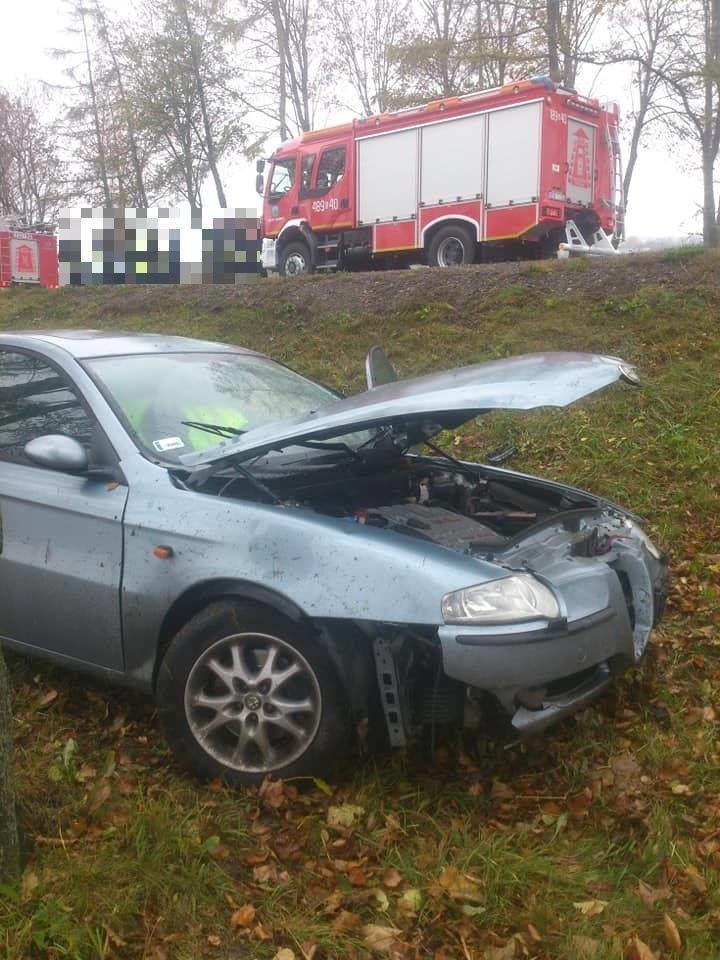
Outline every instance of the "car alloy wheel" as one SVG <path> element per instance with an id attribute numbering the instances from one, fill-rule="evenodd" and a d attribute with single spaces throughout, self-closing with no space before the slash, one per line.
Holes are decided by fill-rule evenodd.
<path id="1" fill-rule="evenodd" d="M 158 668 L 156 691 L 160 722 L 168 742 L 181 762 L 203 779 L 220 778 L 230 784 L 259 784 L 266 776 L 305 777 L 333 775 L 351 756 L 355 730 L 345 680 L 326 644 L 309 622 L 291 619 L 270 608 L 244 599 L 225 598 L 216 600 L 194 615 L 169 643 Z"/>
<path id="2" fill-rule="evenodd" d="M 242 772 L 267 773 L 292 763 L 305 752 L 317 733 L 322 711 L 322 697 L 317 678 L 305 657 L 279 637 L 261 633 L 250 632 L 230 635 L 219 640 L 202 654 L 189 674 L 185 688 L 185 710 L 190 730 L 204 751 L 228 768 Z"/>

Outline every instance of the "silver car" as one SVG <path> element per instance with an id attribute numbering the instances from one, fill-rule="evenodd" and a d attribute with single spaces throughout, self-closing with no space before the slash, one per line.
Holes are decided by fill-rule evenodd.
<path id="1" fill-rule="evenodd" d="M 221 777 L 232 783 L 254 783 L 266 776 L 326 776 L 351 755 L 358 720 L 377 717 L 393 746 L 436 724 L 478 724 L 491 708 L 507 719 L 511 737 L 530 734 L 589 703 L 642 654 L 666 594 L 666 564 L 630 513 L 585 491 L 500 468 L 457 461 L 432 443 L 433 436 L 490 410 L 563 406 L 618 380 L 637 381 L 633 368 L 615 358 L 570 352 L 521 356 L 401 381 L 377 347 L 367 359 L 368 391 L 346 399 L 252 350 L 176 337 L 69 331 L 0 334 L 0 639 L 6 647 L 149 692 L 155 697 L 164 733 L 180 760 L 201 777 Z"/>

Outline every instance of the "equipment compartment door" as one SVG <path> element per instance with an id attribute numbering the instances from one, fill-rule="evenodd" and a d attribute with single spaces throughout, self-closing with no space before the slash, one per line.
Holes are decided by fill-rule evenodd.
<path id="1" fill-rule="evenodd" d="M 595 129 L 592 125 L 568 118 L 567 132 L 568 136 L 567 149 L 567 197 L 569 202 L 587 204 L 593 201 L 593 184 L 595 164 Z"/>
<path id="2" fill-rule="evenodd" d="M 418 129 L 407 129 L 358 140 L 358 223 L 366 225 L 384 221 L 407 220 L 416 217 L 418 204 Z"/>
<path id="3" fill-rule="evenodd" d="M 487 204 L 493 206 L 506 206 L 510 204 L 536 202 L 539 193 L 541 102 L 534 102 L 493 111 L 489 115 L 487 196 Z"/>

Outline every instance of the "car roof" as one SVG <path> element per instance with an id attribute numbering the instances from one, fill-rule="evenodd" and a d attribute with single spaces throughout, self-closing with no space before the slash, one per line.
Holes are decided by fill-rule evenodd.
<path id="1" fill-rule="evenodd" d="M 159 353 L 224 352 L 258 355 L 256 351 L 228 344 L 171 335 L 85 329 L 83 330 L 35 331 L 6 331 L 0 335 L 0 343 L 17 346 L 24 342 L 27 347 L 36 346 L 40 343 L 48 343 L 60 348 L 79 360 L 101 357 Z"/>

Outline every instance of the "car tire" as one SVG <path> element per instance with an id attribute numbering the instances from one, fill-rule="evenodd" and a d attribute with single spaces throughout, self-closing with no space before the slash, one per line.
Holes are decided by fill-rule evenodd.
<path id="1" fill-rule="evenodd" d="M 304 274 L 311 273 L 313 269 L 311 256 L 309 247 L 304 241 L 298 240 L 289 243 L 283 247 L 279 256 L 278 268 L 281 276 L 296 276 Z"/>
<path id="2" fill-rule="evenodd" d="M 175 635 L 162 659 L 155 687 L 161 725 L 167 741 L 180 761 L 201 779 L 219 778 L 232 785 L 258 784 L 268 775 L 281 778 L 331 777 L 338 772 L 341 759 L 349 757 L 353 726 L 345 688 L 330 657 L 308 628 L 260 605 L 245 601 L 224 600 L 213 603 L 195 616 Z"/>
<path id="3" fill-rule="evenodd" d="M 433 235 L 428 248 L 428 262 L 430 266 L 449 267 L 471 264 L 475 261 L 475 242 L 469 227 L 459 224 L 452 224 L 441 228 Z"/>

